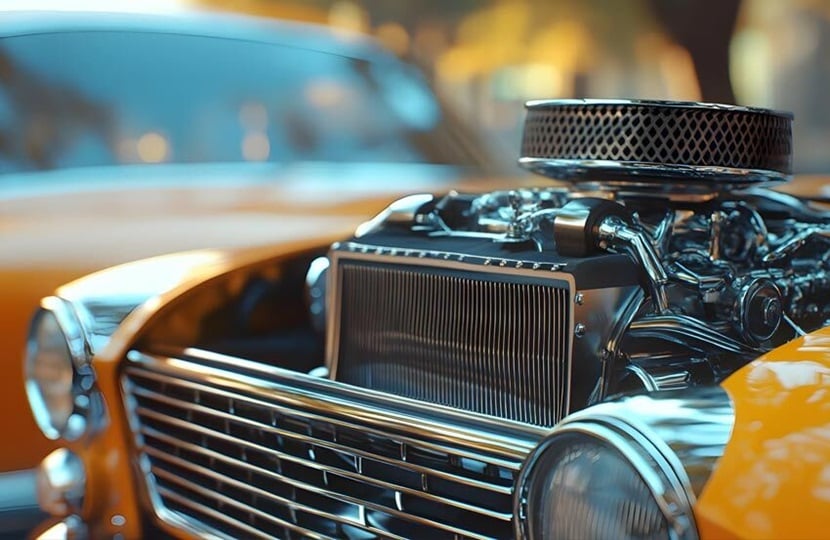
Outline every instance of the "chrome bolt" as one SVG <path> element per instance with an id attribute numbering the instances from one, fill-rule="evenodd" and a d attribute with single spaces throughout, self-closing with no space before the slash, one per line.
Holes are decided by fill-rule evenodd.
<path id="1" fill-rule="evenodd" d="M 586 330 L 586 326 L 582 323 L 577 323 L 574 329 L 574 333 L 575 337 L 580 338 L 582 338 L 585 334 Z"/>
<path id="2" fill-rule="evenodd" d="M 780 321 L 782 313 L 782 307 L 777 298 L 766 298 L 763 304 L 762 315 L 764 324 L 768 326 L 776 326 Z"/>
<path id="3" fill-rule="evenodd" d="M 578 305 L 583 305 L 584 301 L 584 294 L 580 292 L 579 292 L 575 294 L 574 298 L 574 302 Z"/>

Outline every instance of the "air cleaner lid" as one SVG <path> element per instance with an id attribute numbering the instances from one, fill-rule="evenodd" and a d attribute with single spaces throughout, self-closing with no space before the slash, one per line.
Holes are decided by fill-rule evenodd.
<path id="1" fill-rule="evenodd" d="M 654 190 L 661 192 L 712 192 L 788 180 L 792 173 L 792 114 L 764 109 L 692 102 L 571 99 L 528 102 L 520 162 L 523 167 L 549 177 L 581 184 L 594 184 L 597 189 L 637 191 Z"/>

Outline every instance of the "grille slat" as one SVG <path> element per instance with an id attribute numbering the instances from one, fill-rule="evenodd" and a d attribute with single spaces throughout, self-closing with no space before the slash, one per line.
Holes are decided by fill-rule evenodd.
<path id="1" fill-rule="evenodd" d="M 225 506 L 234 508 L 246 513 L 250 513 L 279 527 L 316 538 L 335 538 L 331 536 L 316 534 L 310 534 L 304 529 L 293 524 L 289 521 L 277 518 L 260 510 L 197 484 L 161 468 L 153 467 L 151 471 L 158 481 L 164 483 L 159 488 L 160 494 L 172 494 L 181 497 L 180 492 L 176 492 L 174 486 L 205 497 L 213 499 Z M 270 537 L 261 531 L 250 527 L 240 520 L 229 518 L 234 521 L 233 526 L 243 529 L 248 533 L 263 538 Z M 203 512 L 210 507 L 203 505 L 194 505 L 193 509 L 198 512 Z M 179 498 L 176 503 L 188 505 Z M 182 460 L 177 460 L 180 464 Z"/>
<path id="2" fill-rule="evenodd" d="M 283 526 L 292 524 L 286 521 L 281 520 L 254 507 L 241 503 L 237 500 L 222 495 L 215 490 L 210 490 L 186 480 L 180 475 L 174 474 L 162 468 L 154 467 L 150 469 L 157 478 L 164 479 L 207 496 L 213 497 L 224 505 L 233 506 L 246 512 L 250 512 Z M 338 501 L 355 504 L 361 504 L 365 507 L 397 517 L 421 523 L 450 533 L 463 535 L 470 538 L 490 538 L 471 531 L 446 525 L 433 521 L 406 514 L 399 510 L 381 505 L 371 505 L 357 499 L 332 492 L 319 491 L 319 494 L 331 498 L 334 504 Z M 246 489 L 248 493 L 277 500 L 277 498 L 268 497 L 268 493 L 200 466 L 195 466 L 183 460 L 149 447 L 146 452 L 150 456 L 186 469 L 192 474 L 213 479 L 220 483 L 225 487 L 240 487 Z M 351 526 L 380 535 L 386 535 L 385 531 L 365 526 L 353 520 L 345 519 L 341 516 L 330 514 L 320 516 L 321 512 L 312 512 L 318 516 L 323 517 L 327 520 Z M 293 504 L 289 506 L 296 511 L 306 511 L 310 506 Z M 302 531 L 300 527 L 292 526 L 293 530 Z M 312 486 L 302 486 L 308 489 Z"/>
<path id="3" fill-rule="evenodd" d="M 241 537 L 270 538 L 259 530 L 244 523 L 234 519 L 223 513 L 215 510 L 209 506 L 199 504 L 173 490 L 158 485 L 157 492 L 163 497 L 176 505 L 187 508 L 194 513 L 203 519 L 196 519 L 205 527 L 216 531 L 216 527 L 203 522 L 204 518 L 209 518 L 211 521 L 224 523 L 238 532 L 237 537 Z M 293 528 L 301 533 L 300 529 L 287 523 L 286 528 L 289 529 Z"/>
<path id="4" fill-rule="evenodd" d="M 529 277 L 516 270 L 505 269 L 499 273 L 425 265 L 415 268 L 381 255 L 353 261 L 354 253 L 336 258 L 336 337 L 329 355 L 338 381 L 419 400 L 542 426 L 553 426 L 567 414 L 569 397 L 571 320 L 568 282 L 554 278 Z"/>
<path id="5" fill-rule="evenodd" d="M 309 437 L 304 437 L 269 426 L 264 426 L 251 422 L 246 419 L 224 414 L 218 411 L 210 411 L 224 418 L 230 418 L 237 422 L 249 425 L 255 429 L 281 436 L 288 436 L 301 442 L 313 444 L 337 452 L 347 452 L 363 458 L 395 466 L 401 462 L 381 455 L 342 445 Z M 209 435 L 256 450 L 266 451 L 281 459 L 292 461 L 304 461 L 298 458 L 272 449 L 216 431 L 169 416 L 157 412 L 149 408 L 139 406 L 135 409 L 140 415 L 194 431 L 202 435 Z M 502 486 L 446 473 L 408 462 L 407 467 L 413 471 L 445 480 L 459 483 L 471 488 L 484 490 L 503 495 L 510 495 L 513 487 L 507 486 Z M 151 398 L 161 403 L 179 405 L 183 407 L 188 406 L 193 410 L 199 411 L 204 409 L 136 387 L 134 391 L 135 396 Z M 147 429 L 142 427 L 141 432 L 146 433 Z"/>
<path id="6" fill-rule="evenodd" d="M 207 468 L 190 463 L 177 457 L 150 447 L 146 451 L 151 456 L 185 469 L 203 477 L 212 478 L 224 484 L 246 490 L 257 497 L 273 501 L 297 512 L 303 512 L 333 521 L 343 520 L 342 516 L 319 511 L 312 507 L 298 503 L 282 497 L 276 496 L 269 492 L 249 485 L 230 477 L 219 474 Z M 265 519 L 302 533 L 302 528 L 298 527 L 289 521 L 277 518 L 256 508 L 222 496 L 217 497 L 216 493 L 194 484 L 162 468 L 155 467 L 151 470 L 156 477 L 193 490 L 197 490 L 204 495 L 214 497 L 226 504 L 230 504 L 230 500 L 246 511 L 256 513 Z M 376 528 L 364 525 L 356 520 L 349 520 L 348 525 L 373 534 L 390 536 L 386 532 Z"/>
<path id="7" fill-rule="evenodd" d="M 515 479 L 523 458 L 545 431 L 493 424 L 494 432 L 473 430 L 452 444 L 434 441 L 438 430 L 424 417 L 424 430 L 395 432 L 387 418 L 398 414 L 372 405 L 379 395 L 366 394 L 366 402 L 348 402 L 348 386 L 301 376 L 305 388 L 277 388 L 263 379 L 258 385 L 269 388 L 269 399 L 244 375 L 215 369 L 216 357 L 173 359 L 133 354 L 133 362 L 125 368 L 124 387 L 138 452 L 148 474 L 148 488 L 161 517 L 176 527 L 192 522 L 195 530 L 207 529 L 227 536 L 393 538 L 489 538 L 509 536 L 513 533 L 512 499 Z M 500 446 L 507 440 L 515 441 L 515 450 L 504 454 L 480 450 Z M 309 386 L 327 386 L 330 394 L 320 394 L 320 403 L 310 397 Z M 399 398 L 389 398 L 389 407 L 402 404 Z M 232 358 L 223 367 L 234 369 Z M 468 428 L 447 424 L 451 430 Z"/>
<path id="8" fill-rule="evenodd" d="M 323 421 L 342 428 L 359 430 L 370 435 L 387 436 L 384 431 L 365 426 L 352 422 L 268 403 L 209 386 L 210 385 L 184 380 L 176 380 L 175 384 L 177 388 L 188 388 L 221 398 L 234 399 L 265 408 L 270 412 L 295 415 L 309 421 Z M 248 423 L 253 427 L 282 435 L 288 433 L 273 426 L 257 422 L 248 418 L 197 405 L 137 386 L 133 390 L 134 395 L 139 396 L 143 395 L 186 407 L 193 411 L 207 411 L 224 419 L 231 419 L 243 423 Z M 516 461 L 496 458 L 462 448 L 451 448 L 445 445 L 421 441 L 403 435 L 395 437 L 399 440 L 407 441 L 433 451 L 444 453 L 453 453 L 462 457 L 479 460 L 485 460 L 499 467 L 517 472 L 522 464 Z M 139 373 L 134 371 L 141 378 L 155 380 L 163 384 L 173 384 L 167 376 L 149 371 L 143 371 Z M 398 463 L 398 460 L 391 460 L 387 457 L 352 448 L 348 451 L 356 452 L 368 458 Z M 290 432 L 291 436 L 305 442 L 314 442 L 311 438 L 305 437 L 301 434 Z M 450 476 L 449 479 L 456 481 L 467 480 L 462 478 L 454 478 Z M 483 488 L 496 490 L 495 485 Z M 332 444 L 333 448 L 347 448 Z"/>
<path id="9" fill-rule="evenodd" d="M 397 491 L 432 501 L 441 504 L 452 505 L 459 508 L 489 517 L 505 521 L 511 521 L 511 514 L 491 511 L 487 509 L 440 497 L 403 486 L 364 476 L 338 467 L 324 465 L 311 460 L 299 458 L 283 452 L 273 451 L 266 447 L 230 437 L 220 432 L 208 428 L 203 430 L 195 430 L 212 437 L 216 437 L 253 450 L 267 453 L 281 460 L 287 461 L 325 473 L 329 473 L 351 479 L 388 490 Z M 148 436 L 169 442 L 196 453 L 201 453 L 213 459 L 218 459 L 240 467 L 246 468 L 260 474 L 269 472 L 246 462 L 230 458 L 218 452 L 206 450 L 201 447 L 174 439 L 157 430 L 142 428 L 141 432 L 145 437 L 145 441 Z M 136 411 L 140 417 L 148 418 L 180 427 L 187 424 L 177 419 L 156 413 L 143 407 L 137 407 Z M 309 489 L 314 487 L 297 481 L 292 483 L 290 479 L 285 481 L 295 487 Z M 145 445 L 148 453 L 156 456 L 158 451 Z M 338 497 L 336 493 L 331 497 Z"/>

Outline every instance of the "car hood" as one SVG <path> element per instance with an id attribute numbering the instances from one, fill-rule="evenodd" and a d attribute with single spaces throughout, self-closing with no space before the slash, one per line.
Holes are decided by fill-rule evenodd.
<path id="1" fill-rule="evenodd" d="M 165 253 L 204 248 L 242 248 L 343 229 L 345 234 L 361 221 L 375 213 L 394 198 L 412 192 L 439 191 L 462 180 L 463 170 L 454 167 L 429 165 L 373 164 L 303 164 L 280 167 L 268 165 L 133 166 L 0 176 L 0 263 L 5 267 L 50 266 L 87 271 L 127 261 Z"/>

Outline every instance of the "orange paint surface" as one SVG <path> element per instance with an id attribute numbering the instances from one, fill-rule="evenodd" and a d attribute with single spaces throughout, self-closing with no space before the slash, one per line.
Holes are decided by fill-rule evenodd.
<path id="1" fill-rule="evenodd" d="M 0 407 L 5 413 L 0 420 L 0 430 L 9 436 L 0 443 L 0 473 L 36 466 L 58 444 L 46 439 L 35 425 L 24 391 L 23 354 L 29 321 L 42 297 L 52 294 L 57 287 L 91 272 L 117 264 L 161 254 L 204 248 L 235 249 L 275 245 L 290 239 L 319 235 L 329 231 L 338 231 L 345 237 L 362 221 L 382 209 L 388 202 L 388 198 L 363 196 L 338 203 L 334 190 L 302 204 L 268 199 L 259 189 L 243 197 L 240 190 L 205 190 L 196 194 L 154 191 L 88 193 L 6 201 L 0 200 L 0 360 L 4 369 L 0 384 Z"/>
<path id="2" fill-rule="evenodd" d="M 83 516 L 90 528 L 92 537 L 111 537 L 118 533 L 127 538 L 141 538 L 141 520 L 144 492 L 136 477 L 142 474 L 135 460 L 130 428 L 124 410 L 119 379 L 121 362 L 135 341 L 151 323 L 164 313 L 176 308 L 190 290 L 234 270 L 269 261 L 277 262 L 281 257 L 314 247 L 329 244 L 347 234 L 346 230 L 325 234 L 308 230 L 305 238 L 294 238 L 266 247 L 232 251 L 217 250 L 161 257 L 110 269 L 86 277 L 60 288 L 58 293 L 65 298 L 81 297 L 91 290 L 110 294 L 110 288 L 129 290 L 125 280 L 133 270 L 151 276 L 154 265 L 171 277 L 154 298 L 138 308 L 126 318 L 105 347 L 94 358 L 97 381 L 106 403 L 107 421 L 105 429 L 88 440 L 71 443 L 66 445 L 81 456 L 87 468 L 87 488 Z M 180 531 L 170 529 L 166 532 L 184 538 Z M 112 515 L 123 518 L 118 525 L 112 522 Z M 196 265 L 188 268 L 188 260 Z"/>
<path id="3" fill-rule="evenodd" d="M 778 348 L 746 366 L 727 379 L 722 385 L 734 401 L 736 417 L 732 437 L 719 464 L 698 501 L 695 511 L 702 538 L 742 538 L 809 539 L 830 537 L 828 522 L 830 515 L 830 328 L 825 328 Z"/>

